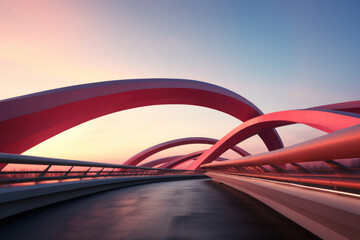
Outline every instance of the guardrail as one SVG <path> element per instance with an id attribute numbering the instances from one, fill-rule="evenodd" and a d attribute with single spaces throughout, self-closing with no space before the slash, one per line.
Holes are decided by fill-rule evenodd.
<path id="1" fill-rule="evenodd" d="M 332 190 L 303 186 L 296 184 L 283 183 L 275 181 L 243 176 L 238 176 L 230 174 L 225 174 L 211 171 L 205 174 L 209 176 L 215 181 L 220 182 L 245 193 L 257 199 L 316 235 L 322 239 L 336 240 L 339 239 L 359 239 L 360 230 L 358 224 L 360 220 L 360 210 L 359 205 L 360 195 L 351 193 L 340 192 Z"/>
<path id="2" fill-rule="evenodd" d="M 72 180 L 89 179 L 115 177 L 152 176 L 190 175 L 202 175 L 204 171 L 183 170 L 154 168 L 141 167 L 93 162 L 38 157 L 13 154 L 0 153 L 0 165 L 4 166 L 0 171 L 0 184 L 9 184 L 31 182 L 38 182 L 58 180 Z"/>
<path id="3" fill-rule="evenodd" d="M 232 175 L 236 175 L 240 176 L 256 178 L 265 179 L 282 182 L 286 182 L 304 185 L 321 187 L 326 188 L 330 188 L 336 190 L 338 190 L 355 193 L 360 193 L 360 176 L 355 174 L 348 174 L 340 176 L 333 174 L 324 175 L 310 174 L 297 174 L 277 173 L 279 174 L 271 173 L 255 173 L 228 171 L 208 171 L 210 172 L 227 174 Z"/>
<path id="4" fill-rule="evenodd" d="M 240 159 L 200 165 L 201 167 L 209 172 L 222 173 L 282 181 L 333 188 L 339 190 L 360 193 L 360 125 L 356 125 L 351 127 L 340 130 L 315 139 L 281 149 L 259 154 L 244 157 Z M 321 168 L 314 168 L 315 164 Z"/>

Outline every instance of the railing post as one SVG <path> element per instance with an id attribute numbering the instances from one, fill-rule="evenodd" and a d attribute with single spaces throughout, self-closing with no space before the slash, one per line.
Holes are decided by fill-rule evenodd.
<path id="1" fill-rule="evenodd" d="M 136 171 L 136 169 L 132 169 L 129 171 L 129 175 L 135 175 L 132 173 Z"/>
<path id="2" fill-rule="evenodd" d="M 112 175 L 111 174 L 115 169 L 114 167 L 109 173 L 108 176 Z"/>
<path id="3" fill-rule="evenodd" d="M 325 163 L 331 167 L 334 171 L 340 175 L 341 178 L 341 173 L 347 172 L 348 170 L 344 165 L 340 163 L 333 160 L 328 160 L 323 162 L 325 162 Z"/>
<path id="4" fill-rule="evenodd" d="M 75 166 L 71 166 L 69 170 L 64 174 L 64 176 L 68 176 L 68 175 L 73 168 Z"/>
<path id="5" fill-rule="evenodd" d="M 105 164 L 93 162 L 84 162 L 71 160 L 57 159 L 48 159 L 40 158 L 38 159 L 33 157 L 29 158 L 26 156 L 19 156 L 19 159 L 8 159 L 0 156 L 0 168 L 3 167 L 4 163 L 9 164 L 31 164 L 42 165 L 42 169 L 36 171 L 32 170 L 12 170 L 0 171 L 0 184 L 10 183 L 46 181 L 61 180 L 72 178 L 76 180 L 94 178 L 128 176 L 157 176 L 180 175 L 193 172 L 194 171 L 174 170 L 170 169 L 150 168 L 127 166 L 115 164 Z M 59 166 L 59 170 L 51 169 L 54 166 Z M 65 167 L 68 167 L 67 171 Z"/>
<path id="6" fill-rule="evenodd" d="M 86 176 L 84 175 L 88 175 L 87 174 L 90 170 L 92 167 L 89 167 L 87 171 L 85 171 L 83 175 Z"/>
<path id="7" fill-rule="evenodd" d="M 51 167 L 53 165 L 49 165 L 39 176 L 40 177 L 44 177 L 45 175 Z"/>
<path id="8" fill-rule="evenodd" d="M 99 171 L 98 172 L 96 175 L 100 175 L 101 173 L 104 169 L 104 167 Z"/>

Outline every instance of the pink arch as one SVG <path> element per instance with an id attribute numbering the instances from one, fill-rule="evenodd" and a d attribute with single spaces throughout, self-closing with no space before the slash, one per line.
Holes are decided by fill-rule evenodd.
<path id="1" fill-rule="evenodd" d="M 145 167 L 154 167 L 161 164 L 167 163 L 167 162 L 175 159 L 184 155 L 176 155 L 178 156 L 174 156 L 166 157 L 154 160 L 140 165 L 138 166 Z"/>
<path id="2" fill-rule="evenodd" d="M 205 150 L 201 150 L 203 151 L 199 151 L 188 154 L 187 155 L 181 156 L 176 159 L 171 160 L 161 166 L 161 168 L 173 169 L 177 169 L 177 167 L 181 165 L 181 164 L 192 160 L 196 160 Z M 220 158 L 215 159 L 214 161 L 220 162 L 225 161 L 230 159 Z"/>
<path id="3" fill-rule="evenodd" d="M 132 157 L 123 164 L 126 165 L 132 165 L 136 166 L 137 165 L 142 161 L 151 156 L 159 152 L 173 147 L 191 144 L 214 144 L 218 141 L 217 139 L 201 137 L 188 137 L 190 138 L 185 138 L 177 139 L 158 144 L 147 149 L 146 149 Z M 248 152 L 236 146 L 234 146 L 229 149 L 231 149 L 242 156 L 246 156 L 250 155 Z"/>
<path id="4" fill-rule="evenodd" d="M 359 146 L 360 142 L 360 124 L 358 124 L 311 140 L 271 152 L 262 153 L 245 157 L 241 159 L 219 163 L 213 163 L 201 165 L 206 169 L 218 169 L 232 167 L 240 167 L 255 166 L 275 164 L 296 163 L 314 161 L 326 161 L 330 159 L 356 158 L 360 156 L 360 150 Z"/>
<path id="5" fill-rule="evenodd" d="M 198 151 L 182 156 L 181 156 L 166 163 L 161 166 L 161 168 L 165 168 L 170 169 L 174 168 L 178 165 L 182 163 L 195 158 L 199 156 L 204 153 L 205 150 L 200 150 L 202 151 Z"/>
<path id="6" fill-rule="evenodd" d="M 348 112 L 353 113 L 360 114 L 360 101 L 358 100 L 359 101 L 354 101 L 337 103 L 333 104 L 325 105 L 309 108 L 309 109 L 318 110 L 332 110 Z"/>
<path id="7" fill-rule="evenodd" d="M 172 169 L 176 169 L 180 170 L 178 169 L 186 170 L 186 167 L 191 164 L 191 161 L 195 161 L 197 158 L 196 156 L 195 158 L 189 159 L 178 164 L 171 168 Z M 218 158 L 213 161 L 215 162 L 220 162 L 230 160 L 226 158 Z"/>
<path id="8" fill-rule="evenodd" d="M 26 95 L 0 101 L 0 131 L 4 137 L 0 138 L 0 152 L 13 153 L 19 154 L 63 131 L 95 118 L 119 111 L 144 106 L 164 104 L 180 104 L 195 105 L 214 109 L 228 114 L 243 121 L 253 118 L 262 114 L 260 110 L 248 100 L 237 94 L 221 87 L 203 82 L 177 79 L 139 79 L 135 80 L 120 80 L 86 84 L 62 88 Z M 283 147 L 281 140 L 275 130 L 270 129 L 259 134 L 270 151 Z"/>
<path id="9" fill-rule="evenodd" d="M 145 167 L 154 167 L 161 164 L 166 164 L 166 163 L 176 159 L 176 160 L 180 160 L 181 159 L 180 157 L 186 156 L 184 155 L 179 155 L 175 156 L 172 156 L 158 159 L 148 162 L 144 164 L 138 166 Z M 215 159 L 215 161 L 223 161 L 230 160 L 226 158 L 222 158 L 218 157 L 220 158 Z M 188 160 L 190 160 L 194 159 L 194 161 L 197 156 L 195 157 Z M 174 166 L 177 167 L 178 165 Z"/>
<path id="10" fill-rule="evenodd" d="M 316 110 L 290 110 L 288 111 L 284 111 L 266 114 L 249 120 L 245 122 L 233 130 L 221 139 L 203 154 L 193 163 L 187 168 L 191 170 L 198 169 L 201 164 L 209 163 L 231 147 L 259 132 L 269 127 L 273 128 L 297 123 L 301 123 L 326 132 L 329 133 L 359 124 L 360 124 L 360 116 L 356 114 L 326 111 Z"/>

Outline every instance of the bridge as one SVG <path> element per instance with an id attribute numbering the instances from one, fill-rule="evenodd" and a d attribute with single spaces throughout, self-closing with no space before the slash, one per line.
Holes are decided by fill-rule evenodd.
<path id="1" fill-rule="evenodd" d="M 360 232 L 358 225 L 360 218 L 360 182 L 359 178 L 360 154 L 360 101 L 347 102 L 265 114 L 247 99 L 227 89 L 199 81 L 176 79 L 139 79 L 95 83 L 50 90 L 0 101 L 0 130 L 2 134 L 0 141 L 0 222 L 0 239 L 34 238 L 39 239 L 59 238 L 110 239 L 236 239 L 240 238 L 263 239 L 317 239 L 358 239 Z M 237 118 L 244 122 L 220 139 L 197 137 L 176 139 L 153 146 L 137 154 L 122 164 L 113 164 L 27 156 L 21 153 L 59 133 L 92 119 L 118 111 L 133 108 L 159 104 L 190 104 L 214 109 Z M 287 147 L 283 146 L 282 141 L 275 128 L 291 124 L 303 124 L 325 132 L 324 136 Z M 170 156 L 145 163 L 145 159 L 156 153 L 176 146 L 201 143 L 211 145 L 208 149 L 176 156 Z M 256 134 L 260 136 L 269 151 L 253 155 L 235 145 Z M 225 159 L 220 156 L 230 148 L 240 156 L 236 159 Z"/>

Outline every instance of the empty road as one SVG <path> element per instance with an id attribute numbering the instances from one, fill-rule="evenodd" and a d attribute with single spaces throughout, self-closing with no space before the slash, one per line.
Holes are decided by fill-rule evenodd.
<path id="1" fill-rule="evenodd" d="M 214 239 L 218 240 L 241 239 L 317 239 L 312 234 L 247 195 L 207 179 L 187 180 L 148 184 L 114 190 L 68 201 L 39 209 L 0 221 L 0 240 L 15 239 L 59 240 L 68 239 L 164 239 L 174 240 L 199 239 Z"/>

